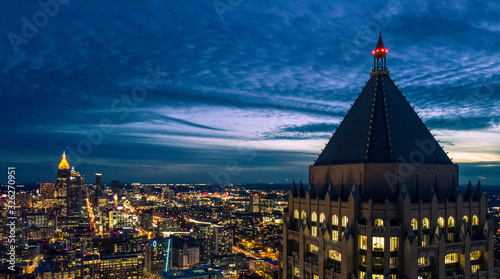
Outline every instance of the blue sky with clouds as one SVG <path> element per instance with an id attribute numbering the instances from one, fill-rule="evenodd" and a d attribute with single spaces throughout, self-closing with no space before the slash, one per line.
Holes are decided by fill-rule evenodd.
<path id="1" fill-rule="evenodd" d="M 232 0 L 200 1 L 96 1 L 42 0 L 46 5 L 45 9 L 34 1 L 7 1 L 0 10 L 0 71 L 2 116 L 0 122 L 0 147 L 1 167 L 17 166 L 19 182 L 53 182 L 62 151 L 67 150 L 69 163 L 94 183 L 93 172 L 103 172 L 103 181 L 197 183 L 230 182 L 283 182 L 301 179 L 307 181 L 308 166 L 312 164 L 369 77 L 372 65 L 372 53 L 380 31 L 389 50 L 387 62 L 391 75 L 454 161 L 461 166 L 461 183 L 481 179 L 484 184 L 500 185 L 500 8 L 494 2 L 450 0 L 409 3 L 401 1 L 294 1 Z"/>

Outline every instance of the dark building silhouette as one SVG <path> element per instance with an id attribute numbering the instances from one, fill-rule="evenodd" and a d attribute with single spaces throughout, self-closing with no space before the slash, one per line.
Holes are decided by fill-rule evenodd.
<path id="1" fill-rule="evenodd" d="M 102 195 L 102 174 L 100 173 L 96 173 L 96 196 L 98 196 Z"/>
<path id="2" fill-rule="evenodd" d="M 118 193 L 120 189 L 119 186 L 119 181 L 111 181 L 111 185 L 110 186 L 113 193 Z"/>

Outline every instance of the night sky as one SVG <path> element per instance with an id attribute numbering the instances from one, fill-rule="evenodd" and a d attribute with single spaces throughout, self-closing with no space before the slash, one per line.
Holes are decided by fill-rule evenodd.
<path id="1" fill-rule="evenodd" d="M 55 170 L 65 149 L 69 164 L 87 177 L 87 183 L 94 183 L 94 173 L 102 171 L 105 184 L 111 181 L 154 183 L 235 183 L 308 181 L 308 170 L 368 79 L 373 63 L 372 51 L 375 47 L 380 32 L 389 51 L 386 61 L 392 77 L 453 160 L 460 165 L 461 184 L 479 180 L 486 185 L 500 185 L 500 6 L 494 1 L 420 1 L 408 3 L 401 1 L 271 1 L 267 0 L 129 1 L 59 1 L 58 7 L 48 5 L 45 10 L 34 1 L 5 1 L 0 12 L 0 105 L 0 148 L 1 168 L 16 166 L 18 182 L 55 182 Z M 6 170 L 0 181 L 7 182 Z"/>

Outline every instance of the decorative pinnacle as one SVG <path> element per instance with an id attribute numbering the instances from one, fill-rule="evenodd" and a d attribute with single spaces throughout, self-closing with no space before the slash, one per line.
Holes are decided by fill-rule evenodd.
<path id="1" fill-rule="evenodd" d="M 373 53 L 372 54 L 377 56 L 378 53 L 382 58 L 382 54 L 384 57 L 385 55 L 389 50 L 385 48 L 383 43 L 381 33 L 379 33 L 379 39 L 375 50 L 371 52 Z"/>
<path id="2" fill-rule="evenodd" d="M 63 151 L 63 154 L 62 159 L 58 167 L 58 169 L 70 169 L 70 165 L 68 163 L 66 158 L 65 151 Z"/>
<path id="3" fill-rule="evenodd" d="M 371 77 L 380 74 L 389 76 L 389 72 L 386 65 L 386 54 L 387 54 L 389 50 L 384 46 L 382 39 L 381 33 L 380 32 L 378 42 L 376 48 L 372 53 L 374 56 L 374 66 L 371 74 L 370 75 Z"/>

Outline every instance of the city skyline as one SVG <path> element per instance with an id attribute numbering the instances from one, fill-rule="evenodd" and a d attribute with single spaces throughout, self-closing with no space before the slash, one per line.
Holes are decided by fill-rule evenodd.
<path id="1" fill-rule="evenodd" d="M 67 152 L 69 164 L 93 182 L 93 173 L 103 173 L 104 181 L 195 183 L 239 183 L 308 181 L 307 172 L 369 77 L 372 65 L 372 52 L 379 32 L 383 32 L 385 45 L 389 48 L 387 66 L 393 78 L 453 161 L 460 165 L 460 185 L 479 180 L 486 185 L 500 185 L 500 117 L 498 35 L 500 28 L 496 21 L 500 11 L 494 4 L 476 1 L 436 3 L 426 1 L 411 5 L 399 2 L 354 4 L 302 3 L 295 1 L 273 5 L 264 1 L 224 1 L 204 2 L 195 7 L 174 3 L 151 2 L 146 5 L 119 5 L 115 3 L 85 4 L 59 1 L 58 8 L 8 2 L 3 10 L 0 28 L 5 42 L 0 47 L 3 90 L 0 95 L 3 106 L 1 149 L 2 167 L 16 166 L 19 182 L 53 182 L 63 150 Z M 40 11 L 47 14 L 47 22 L 35 22 Z"/>

